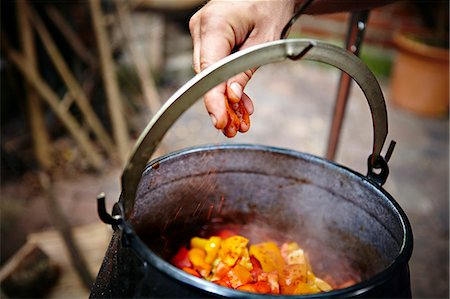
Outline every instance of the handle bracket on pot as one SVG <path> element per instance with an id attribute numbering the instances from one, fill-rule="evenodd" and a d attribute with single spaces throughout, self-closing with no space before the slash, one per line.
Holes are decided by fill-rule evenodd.
<path id="1" fill-rule="evenodd" d="M 396 144 L 396 142 L 392 140 L 390 144 L 386 153 L 385 158 L 380 155 L 374 158 L 373 154 L 370 155 L 367 162 L 368 166 L 368 170 L 367 177 L 381 186 L 386 182 L 389 172 L 388 162 L 392 154 Z M 374 169 L 381 169 L 377 174 Z"/>
<path id="2" fill-rule="evenodd" d="M 219 61 L 195 76 L 172 95 L 152 119 L 142 133 L 136 143 L 133 153 L 124 170 L 122 177 L 122 199 L 125 211 L 125 215 L 129 215 L 134 205 L 137 187 L 146 164 L 166 132 L 182 113 L 208 91 L 212 88 L 239 73 L 249 69 L 271 63 L 283 61 L 287 59 L 305 59 L 324 63 L 334 66 L 347 73 L 361 88 L 368 102 L 371 112 L 373 124 L 373 148 L 369 163 L 369 172 L 378 167 L 376 163 L 379 159 L 387 134 L 387 113 L 383 95 L 380 87 L 374 75 L 362 61 L 350 52 L 337 46 L 317 41 L 302 39 L 285 39 L 258 45 L 235 53 Z"/>

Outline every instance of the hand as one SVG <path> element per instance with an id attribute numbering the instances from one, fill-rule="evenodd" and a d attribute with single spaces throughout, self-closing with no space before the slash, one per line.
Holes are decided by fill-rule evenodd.
<path id="1" fill-rule="evenodd" d="M 279 39 L 282 29 L 294 13 L 295 0 L 211 0 L 191 18 L 189 26 L 193 42 L 193 64 L 195 72 L 200 72 L 214 63 L 230 54 L 235 50 L 241 50 L 262 43 Z M 257 69 L 251 69 L 236 76 L 210 90 L 204 97 L 204 102 L 213 124 L 216 128 L 222 130 L 227 137 L 234 137 L 238 131 L 245 132 L 249 130 L 250 126 L 249 116 L 254 112 L 253 102 L 244 91 L 245 86 Z"/>

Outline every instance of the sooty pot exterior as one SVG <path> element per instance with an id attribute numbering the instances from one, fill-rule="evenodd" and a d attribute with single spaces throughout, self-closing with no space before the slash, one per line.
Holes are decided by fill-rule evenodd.
<path id="1" fill-rule="evenodd" d="M 392 197 L 378 185 L 367 178 L 346 168 L 317 157 L 293 151 L 257 145 L 214 145 L 189 149 L 167 155 L 149 163 L 139 184 L 134 208 L 126 220 L 117 226 L 91 294 L 91 298 L 165 297 L 182 298 L 217 297 L 247 298 L 264 296 L 228 289 L 189 275 L 166 262 L 182 244 L 196 234 L 202 225 L 212 221 L 245 225 L 250 224 L 280 232 L 280 238 L 296 240 L 310 256 L 312 266 L 316 274 L 345 275 L 344 271 L 357 271 L 363 281 L 348 288 L 315 295 L 286 297 L 316 298 L 324 297 L 405 298 L 411 297 L 408 262 L 412 252 L 412 233 L 407 217 Z"/>

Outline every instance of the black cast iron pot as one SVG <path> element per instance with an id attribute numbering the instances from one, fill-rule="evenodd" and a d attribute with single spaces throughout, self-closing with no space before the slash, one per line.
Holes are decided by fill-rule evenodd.
<path id="1" fill-rule="evenodd" d="M 412 232 L 406 215 L 392 197 L 381 187 L 389 173 L 387 162 L 380 154 L 387 134 L 387 116 L 383 96 L 375 77 L 357 57 L 343 49 L 315 41 L 291 39 L 268 43 L 235 53 L 214 65 L 195 77 L 173 95 L 153 119 L 138 140 L 134 153 L 123 173 L 121 197 L 110 217 L 104 209 L 104 197 L 99 197 L 99 213 L 103 221 L 114 226 L 114 234 L 91 294 L 91 298 L 104 297 L 197 297 L 218 297 L 249 298 L 265 296 L 228 289 L 190 275 L 172 266 L 168 261 L 182 245 L 199 232 L 204 225 L 214 223 L 253 227 L 253 234 L 270 231 L 273 238 L 296 241 L 308 252 L 314 271 L 319 277 L 326 274 L 339 278 L 356 274 L 361 278 L 360 282 L 347 288 L 313 295 L 280 297 L 322 298 L 327 297 L 369 297 L 376 298 L 411 297 L 408 262 L 412 252 Z M 374 149 L 368 160 L 368 174 L 364 176 L 325 159 L 290 150 L 257 145 L 212 145 L 187 149 L 166 155 L 146 164 L 162 137 L 179 115 L 207 91 L 219 83 L 244 70 L 286 58 L 315 60 L 333 65 L 348 73 L 358 84 L 365 94 L 371 110 L 374 127 Z"/>

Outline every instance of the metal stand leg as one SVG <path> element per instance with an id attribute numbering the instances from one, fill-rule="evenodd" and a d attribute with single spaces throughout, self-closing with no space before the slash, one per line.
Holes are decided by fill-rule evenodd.
<path id="1" fill-rule="evenodd" d="M 349 93 L 351 85 L 351 78 L 345 73 L 341 73 L 340 79 L 335 104 L 334 112 L 328 142 L 326 157 L 330 160 L 334 160 L 339 140 L 343 119 L 345 115 L 345 110 L 348 100 Z M 365 11 L 355 12 L 351 14 L 351 18 L 347 34 L 346 43 L 346 48 L 357 56 L 359 56 L 360 48 L 362 43 L 367 22 L 369 14 L 369 10 Z"/>

